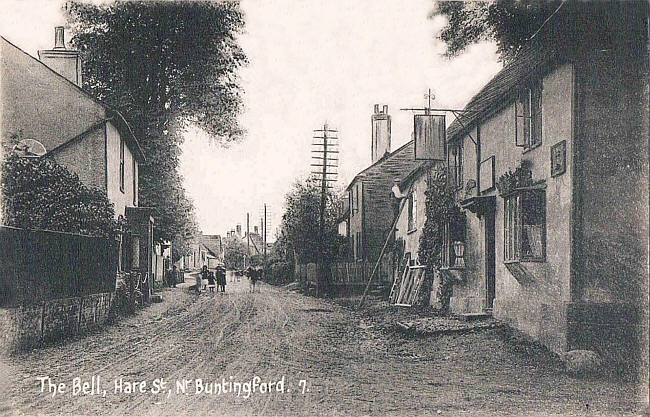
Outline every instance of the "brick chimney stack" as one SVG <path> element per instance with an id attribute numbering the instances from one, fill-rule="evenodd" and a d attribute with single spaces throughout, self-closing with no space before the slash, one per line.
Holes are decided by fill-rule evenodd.
<path id="1" fill-rule="evenodd" d="M 374 163 L 383 157 L 386 153 L 390 153 L 391 149 L 391 118 L 388 112 L 388 106 L 384 104 L 380 111 L 380 104 L 374 104 L 374 113 L 371 118 L 372 124 L 371 160 L 372 163 Z"/>
<path id="2" fill-rule="evenodd" d="M 53 49 L 47 50 L 39 50 L 38 53 L 39 58 L 42 62 L 53 70 L 81 88 L 82 82 L 82 70 L 81 59 L 79 51 L 65 48 L 64 26 L 57 26 L 55 29 L 55 44 Z"/>

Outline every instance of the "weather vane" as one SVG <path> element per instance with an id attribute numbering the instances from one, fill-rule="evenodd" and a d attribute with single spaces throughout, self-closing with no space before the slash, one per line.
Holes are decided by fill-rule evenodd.
<path id="1" fill-rule="evenodd" d="M 431 101 L 434 100 L 435 100 L 435 95 L 429 87 L 428 92 L 429 93 L 424 94 L 424 98 L 427 99 L 428 99 L 428 104 L 426 108 L 423 110 L 425 110 L 425 114 L 429 114 L 431 109 Z"/>

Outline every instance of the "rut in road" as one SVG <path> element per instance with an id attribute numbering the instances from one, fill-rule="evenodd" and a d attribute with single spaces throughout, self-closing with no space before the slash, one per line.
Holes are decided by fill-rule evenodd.
<path id="1" fill-rule="evenodd" d="M 129 381 L 152 381 L 160 376 L 171 383 L 177 380 L 201 378 L 206 382 L 232 376 L 234 381 L 247 381 L 256 375 L 265 380 L 279 379 L 283 375 L 294 378 L 317 362 L 306 346 L 317 337 L 313 326 L 294 326 L 306 299 L 265 286 L 261 292 L 252 294 L 245 291 L 247 284 L 243 282 L 229 284 L 227 294 L 210 293 L 199 296 L 176 289 L 164 292 L 165 302 L 145 309 L 136 316 L 74 341 L 12 357 L 12 413 L 49 414 L 237 414 L 264 413 L 271 402 L 287 403 L 294 412 L 301 401 L 307 406 L 309 395 L 298 392 L 272 396 L 267 395 L 258 400 L 224 396 L 172 395 L 168 398 L 149 394 L 112 394 L 113 380 L 121 377 Z M 39 392 L 40 385 L 35 378 L 48 375 L 56 381 L 70 384 L 75 376 L 89 381 L 92 375 L 101 375 L 103 388 L 108 388 L 107 397 L 62 395 L 54 398 Z M 296 354 L 305 358 L 305 362 L 296 361 Z"/>

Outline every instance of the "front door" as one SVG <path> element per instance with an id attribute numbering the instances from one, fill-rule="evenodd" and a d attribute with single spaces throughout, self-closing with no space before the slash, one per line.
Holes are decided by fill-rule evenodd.
<path id="1" fill-rule="evenodd" d="M 486 296 L 486 309 L 491 311 L 495 297 L 495 210 L 490 210 L 484 215 L 485 233 L 485 274 Z"/>

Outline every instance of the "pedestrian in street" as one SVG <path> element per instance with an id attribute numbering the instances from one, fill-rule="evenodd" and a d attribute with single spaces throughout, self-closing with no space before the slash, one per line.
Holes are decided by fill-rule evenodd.
<path id="1" fill-rule="evenodd" d="M 209 291 L 212 293 L 214 293 L 215 287 L 215 273 L 211 271 L 210 271 L 208 275 L 208 283 Z"/>
<path id="2" fill-rule="evenodd" d="M 175 265 L 173 265 L 171 273 L 171 281 L 170 286 L 173 288 L 175 288 L 177 283 L 177 277 L 178 273 L 177 266 Z"/>
<path id="3" fill-rule="evenodd" d="M 226 271 L 225 266 L 221 265 L 218 270 L 220 287 L 222 293 L 225 293 L 226 279 Z"/>
<path id="4" fill-rule="evenodd" d="M 200 272 L 196 274 L 196 283 L 195 288 L 196 286 L 196 291 L 199 295 L 201 293 L 202 283 L 202 278 L 203 272 L 207 270 L 207 266 L 203 266 L 203 268 Z"/>
<path id="5" fill-rule="evenodd" d="M 249 278 L 250 290 L 250 292 L 255 292 L 256 284 L 256 283 L 258 279 L 258 272 L 256 268 L 249 267 L 247 270 L 247 274 Z"/>
<path id="6" fill-rule="evenodd" d="M 203 265 L 202 270 L 200 275 L 201 277 L 201 285 L 203 290 L 207 290 L 208 281 L 209 271 L 207 266 L 205 265 Z"/>

